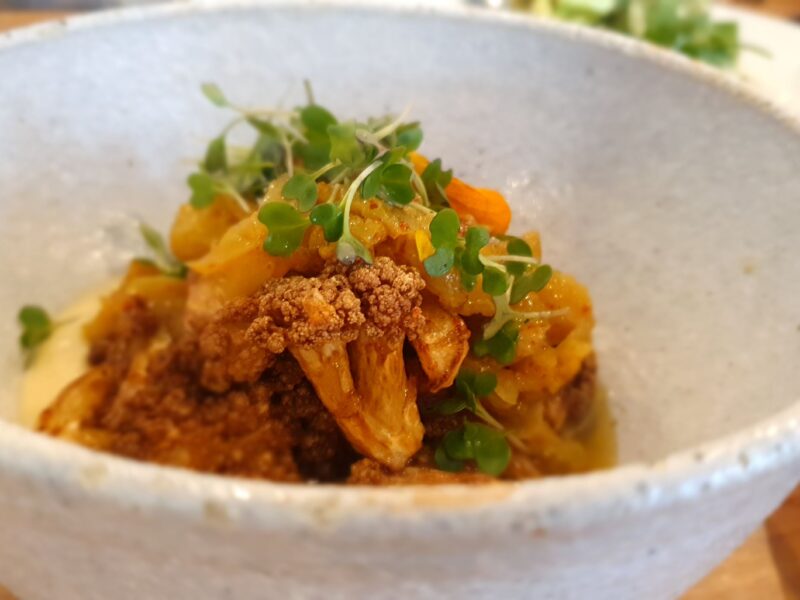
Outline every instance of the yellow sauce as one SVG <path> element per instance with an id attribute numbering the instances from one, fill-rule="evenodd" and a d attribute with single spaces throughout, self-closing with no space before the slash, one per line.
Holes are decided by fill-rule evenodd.
<path id="1" fill-rule="evenodd" d="M 588 471 L 606 469 L 616 466 L 618 457 L 617 447 L 616 424 L 610 409 L 608 396 L 602 387 L 598 387 L 595 397 L 593 409 L 592 425 L 581 435 L 576 436 L 587 452 Z"/>
<path id="2" fill-rule="evenodd" d="M 56 320 L 58 324 L 51 336 L 38 350 L 33 362 L 26 371 L 22 384 L 22 394 L 19 417 L 21 424 L 35 429 L 41 412 L 50 405 L 67 385 L 85 372 L 87 364 L 88 345 L 83 335 L 83 326 L 99 312 L 102 297 L 113 289 L 115 282 L 85 295 L 65 310 Z"/>

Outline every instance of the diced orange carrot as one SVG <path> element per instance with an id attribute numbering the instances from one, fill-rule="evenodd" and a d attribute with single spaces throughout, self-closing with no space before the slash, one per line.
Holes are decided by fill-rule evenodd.
<path id="1" fill-rule="evenodd" d="M 511 219 L 511 210 L 502 194 L 494 190 L 475 188 L 454 177 L 445 190 L 451 207 L 460 215 L 472 215 L 479 223 L 488 227 L 492 234 L 498 235 L 507 232 Z"/>
<path id="2" fill-rule="evenodd" d="M 511 210 L 503 195 L 494 190 L 476 188 L 457 178 L 453 178 L 445 190 L 451 207 L 461 216 L 471 215 L 479 223 L 488 227 L 493 235 L 506 233 L 511 220 Z M 416 171 L 421 174 L 425 169 L 429 162 L 425 157 L 417 153 L 411 153 L 410 158 Z"/>

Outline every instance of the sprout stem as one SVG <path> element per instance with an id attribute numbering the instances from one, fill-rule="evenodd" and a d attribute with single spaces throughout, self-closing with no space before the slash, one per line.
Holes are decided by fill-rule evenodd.
<path id="1" fill-rule="evenodd" d="M 407 117 L 411 110 L 411 106 L 409 104 L 395 120 L 381 128 L 373 134 L 379 141 L 392 134 L 403 122 Z"/>
<path id="2" fill-rule="evenodd" d="M 520 451 L 527 452 L 527 448 L 524 443 L 515 435 L 506 431 L 503 425 L 491 415 L 479 401 L 476 401 L 476 407 L 475 414 L 485 422 L 494 428 L 504 433 L 504 434 L 511 444 Z"/>
<path id="3" fill-rule="evenodd" d="M 294 173 L 293 156 L 291 144 L 290 144 L 285 132 L 280 128 L 279 131 L 281 142 L 284 149 L 286 165 L 288 177 L 292 177 Z"/>
<path id="4" fill-rule="evenodd" d="M 365 129 L 357 129 L 355 132 L 355 136 L 360 142 L 371 145 L 377 148 L 382 156 L 388 149 L 382 144 L 377 136 L 371 132 Z"/>
<path id="5" fill-rule="evenodd" d="M 570 311 L 569 307 L 559 309 L 546 311 L 522 312 L 513 311 L 515 316 L 516 317 L 524 319 L 527 321 L 532 320 L 538 320 L 557 317 L 568 314 Z"/>
<path id="6" fill-rule="evenodd" d="M 430 206 L 430 201 L 427 194 L 427 191 L 421 177 L 412 166 L 412 179 L 415 187 L 423 202 L 426 207 Z"/>
<path id="7" fill-rule="evenodd" d="M 341 239 L 350 242 L 353 237 L 350 230 L 350 213 L 353 200 L 360 186 L 369 175 L 381 165 L 381 161 L 374 161 L 361 172 L 350 185 L 343 199 L 344 210 L 343 219 L 343 233 Z"/>
<path id="8" fill-rule="evenodd" d="M 235 188 L 235 187 L 228 182 L 222 182 L 218 188 L 218 192 L 231 196 L 248 215 L 252 211 L 251 207 L 245 198 L 243 198 Z"/>
<path id="9" fill-rule="evenodd" d="M 435 215 L 436 211 L 433 210 L 422 204 L 416 202 L 412 202 L 405 206 L 407 206 L 430 215 Z"/>
<path id="10" fill-rule="evenodd" d="M 487 258 L 493 262 L 498 263 L 508 262 L 521 263 L 539 266 L 540 261 L 532 257 L 521 256 L 517 255 L 491 255 L 488 257 L 481 257 L 481 259 Z"/>
<path id="11" fill-rule="evenodd" d="M 310 81 L 304 78 L 303 83 L 308 105 L 314 105 L 316 104 L 314 96 L 312 87 Z"/>
<path id="12" fill-rule="evenodd" d="M 341 163 L 338 159 L 325 165 L 316 171 L 315 171 L 308 176 L 315 180 L 331 170 L 341 165 Z"/>

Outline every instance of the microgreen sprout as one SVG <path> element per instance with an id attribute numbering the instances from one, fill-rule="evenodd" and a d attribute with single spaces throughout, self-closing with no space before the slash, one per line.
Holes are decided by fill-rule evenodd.
<path id="1" fill-rule="evenodd" d="M 452 170 L 442 171 L 441 159 L 436 159 L 428 164 L 422 174 L 421 179 L 424 186 L 429 204 L 435 208 L 443 208 L 449 206 L 445 189 L 452 180 Z"/>
<path id="2" fill-rule="evenodd" d="M 310 223 L 309 219 L 290 204 L 279 202 L 270 202 L 263 205 L 259 211 L 258 219 L 268 227 L 268 233 L 263 246 L 264 250 L 274 256 L 285 257 L 290 256 L 300 247 Z"/>
<path id="3" fill-rule="evenodd" d="M 341 238 L 343 231 L 344 216 L 343 212 L 339 206 L 331 203 L 324 203 L 313 208 L 310 214 L 310 220 L 312 224 L 322 227 L 324 237 L 327 242 L 336 242 Z"/>
<path id="4" fill-rule="evenodd" d="M 19 339 L 20 346 L 25 356 L 25 363 L 27 367 L 31 364 L 37 350 L 51 335 L 55 325 L 49 315 L 42 307 L 34 305 L 26 305 L 18 312 L 18 322 L 21 328 L 21 333 Z"/>
<path id="5" fill-rule="evenodd" d="M 190 202 L 197 210 L 211 206 L 217 196 L 227 196 L 235 199 L 245 212 L 250 212 L 259 196 L 263 194 L 269 182 L 283 173 L 294 174 L 294 144 L 305 142 L 305 138 L 292 121 L 299 121 L 299 114 L 295 111 L 281 111 L 243 108 L 230 102 L 218 86 L 212 83 L 204 83 L 201 89 L 206 98 L 217 107 L 228 109 L 239 113 L 207 147 L 204 159 L 197 170 L 189 176 L 187 182 L 192 192 Z M 249 125 L 256 134 L 256 139 L 249 151 L 234 161 L 226 140 L 229 133 L 240 125 Z"/>
<path id="6" fill-rule="evenodd" d="M 510 285 L 510 277 L 508 271 L 504 269 L 490 265 L 485 267 L 483 271 L 482 284 L 483 291 L 492 296 L 504 296 Z"/>
<path id="7" fill-rule="evenodd" d="M 282 189 L 281 206 L 261 205 L 258 218 L 269 228 L 264 248 L 269 254 L 289 257 L 300 245 L 309 226 L 322 227 L 326 241 L 335 243 L 338 260 L 349 264 L 359 259 L 369 263 L 373 260 L 370 250 L 353 235 L 350 225 L 351 209 L 357 195 L 365 199 L 375 198 L 394 206 L 414 206 L 427 211 L 415 198 L 427 203 L 425 184 L 414 171 L 408 155 L 422 142 L 422 131 L 417 123 L 405 123 L 405 112 L 395 119 L 370 120 L 366 123 L 341 122 L 328 110 L 317 104 L 309 84 L 304 82 L 308 104 L 293 111 L 243 108 L 232 103 L 215 84 L 203 84 L 202 92 L 216 106 L 234 110 L 240 114 L 209 145 L 199 170 L 189 177 L 192 205 L 199 209 L 210 206 L 220 194 L 231 196 L 250 212 L 271 181 L 283 174 L 289 175 Z M 226 135 L 242 123 L 251 125 L 258 135 L 250 151 L 237 155 L 226 145 Z M 346 191 L 339 202 L 333 194 L 320 202 L 318 185 L 322 180 L 335 186 L 341 185 Z"/>
<path id="8" fill-rule="evenodd" d="M 414 151 L 418 149 L 423 140 L 423 132 L 418 123 L 414 122 L 397 127 L 395 131 L 396 141 L 397 145 L 404 147 L 409 151 Z"/>
<path id="9" fill-rule="evenodd" d="M 141 222 L 139 226 L 140 232 L 145 243 L 151 252 L 152 257 L 138 258 L 139 262 L 144 262 L 152 265 L 158 269 L 165 275 L 177 278 L 185 278 L 188 272 L 188 267 L 172 255 L 160 233 L 152 227 L 145 223 Z"/>
<path id="10" fill-rule="evenodd" d="M 473 352 L 479 356 L 490 356 L 503 365 L 511 364 L 515 358 L 520 326 L 527 321 L 550 318 L 564 314 L 566 310 L 525 312 L 512 308 L 530 294 L 542 291 L 552 277 L 552 268 L 548 265 L 541 265 L 537 259 L 533 257 L 531 248 L 524 240 L 506 235 L 508 255 L 477 256 L 483 267 L 483 290 L 494 297 L 495 311 L 493 317 L 484 327 L 482 339 L 473 346 Z"/>
<path id="11" fill-rule="evenodd" d="M 456 396 L 441 403 L 437 408 L 441 414 L 454 414 L 464 411 L 469 411 L 488 425 L 468 421 L 460 428 L 447 433 L 435 453 L 435 460 L 440 469 L 448 471 L 461 471 L 467 460 L 474 460 L 478 470 L 493 476 L 499 476 L 504 472 L 510 459 L 511 453 L 506 433 L 502 430 L 502 426 L 483 406 L 480 399 L 489 396 L 494 390 L 497 384 L 497 377 L 492 373 L 476 373 L 462 370 L 455 381 Z"/>
<path id="12" fill-rule="evenodd" d="M 475 343 L 472 348 L 473 353 L 478 357 L 491 356 L 502 365 L 508 365 L 512 363 L 516 356 L 516 347 L 518 342 L 520 325 L 519 321 L 512 319 L 502 321 L 502 317 L 497 321 L 500 323 L 499 327 L 485 330 L 484 337 Z"/>
<path id="13" fill-rule="evenodd" d="M 480 471 L 495 477 L 499 476 L 507 469 L 511 456 L 511 451 L 503 432 L 481 424 L 472 422 L 467 422 L 458 429 L 448 432 L 435 452 L 435 460 L 439 468 L 446 471 L 457 472 L 463 470 L 466 461 L 473 460 Z"/>
<path id="14" fill-rule="evenodd" d="M 344 196 L 342 203 L 343 217 L 343 224 L 342 233 L 337 243 L 337 257 L 339 261 L 345 264 L 353 264 L 357 258 L 361 258 L 366 263 L 371 264 L 373 259 L 368 249 L 357 239 L 352 234 L 350 227 L 350 214 L 352 203 L 359 188 L 371 173 L 380 167 L 381 163 L 376 161 L 364 169 L 351 184 Z"/>
<path id="15" fill-rule="evenodd" d="M 510 304 L 516 304 L 522 301 L 529 293 L 538 292 L 544 289 L 552 277 L 552 268 L 548 265 L 540 265 L 534 269 L 530 269 L 515 277 L 509 298 Z"/>
<path id="16" fill-rule="evenodd" d="M 515 320 L 521 322 L 533 320 L 547 319 L 567 314 L 568 309 L 566 308 L 556 310 L 538 311 L 522 311 L 512 308 L 510 302 L 511 292 L 513 288 L 509 288 L 503 295 L 494 296 L 495 310 L 495 314 L 492 319 L 484 326 L 483 333 L 483 339 L 487 340 L 495 335 L 507 322 Z"/>
<path id="17" fill-rule="evenodd" d="M 227 156 L 227 151 L 226 140 L 224 136 L 218 136 L 209 143 L 203 163 L 203 166 L 206 172 L 213 173 L 223 171 L 228 167 Z"/>
<path id="18" fill-rule="evenodd" d="M 403 126 L 403 122 L 411 111 L 411 107 L 408 105 L 396 119 L 390 122 L 373 133 L 373 134 L 377 139 L 381 140 L 395 133 L 399 128 Z"/>
<path id="19" fill-rule="evenodd" d="M 200 171 L 191 174 L 188 178 L 187 182 L 192 192 L 190 199 L 190 204 L 195 208 L 199 209 L 206 208 L 212 204 L 218 195 L 225 195 L 234 198 L 245 211 L 249 213 L 250 207 L 248 201 L 241 195 L 239 191 L 227 178 L 217 177 L 205 171 Z"/>
<path id="20" fill-rule="evenodd" d="M 201 85 L 201 90 L 208 100 L 219 107 L 224 107 L 228 105 L 228 102 L 222 90 L 215 83 L 205 83 Z"/>
<path id="21" fill-rule="evenodd" d="M 454 209 L 446 208 L 438 212 L 431 222 L 429 228 L 431 236 L 431 242 L 436 252 L 424 261 L 424 265 L 428 273 L 435 277 L 442 277 L 451 271 L 455 265 L 455 252 L 459 245 L 460 220 Z"/>
<path id="22" fill-rule="evenodd" d="M 290 178 L 284 185 L 282 192 L 284 198 L 290 200 L 296 200 L 298 208 L 301 212 L 306 212 L 312 209 L 316 202 L 318 193 L 317 185 L 314 179 L 310 175 L 303 173 L 298 173 L 290 177 Z"/>
<path id="23" fill-rule="evenodd" d="M 495 313 L 492 319 L 485 325 L 482 338 L 472 350 L 482 356 L 490 356 L 502 364 L 510 364 L 515 359 L 519 326 L 527 320 L 548 318 L 563 313 L 556 311 L 522 312 L 511 307 L 522 301 L 529 293 L 542 291 L 552 277 L 552 269 L 547 265 L 540 265 L 527 242 L 512 236 L 505 236 L 507 254 L 497 255 L 482 255 L 481 250 L 489 244 L 491 237 L 487 228 L 473 226 L 468 228 L 461 238 L 461 221 L 453 209 L 443 208 L 433 218 L 429 227 L 431 244 L 436 251 L 423 262 L 428 275 L 439 278 L 454 270 L 459 273 L 462 286 L 468 291 L 472 291 L 481 275 L 482 290 L 494 299 Z M 504 334 L 498 335 L 507 324 Z"/>
<path id="24" fill-rule="evenodd" d="M 409 205 L 415 196 L 411 183 L 412 173 L 412 168 L 405 164 L 395 163 L 393 164 L 384 164 L 372 173 L 373 177 L 374 193 L 365 193 L 361 195 L 365 198 L 377 197 L 392 205 L 399 206 Z"/>

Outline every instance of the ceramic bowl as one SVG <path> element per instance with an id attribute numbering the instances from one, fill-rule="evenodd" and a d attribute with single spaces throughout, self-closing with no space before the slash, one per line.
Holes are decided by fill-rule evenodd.
<path id="1" fill-rule="evenodd" d="M 184 4 L 103 14 L 6 34 L 0 41 L 0 273 L 0 415 L 0 582 L 23 600 L 287 598 L 674 598 L 709 571 L 772 511 L 800 479 L 800 283 L 800 127 L 714 71 L 628 40 L 572 27 L 461 8 L 290 1 L 264 3 Z M 209 476 L 126 461 L 49 439 L 18 426 L 20 366 L 13 318 L 20 304 L 34 300 L 55 310 L 120 270 L 135 249 L 127 236 L 131 214 L 166 228 L 175 207 L 187 197 L 184 179 L 207 141 L 227 117 L 198 94 L 200 82 L 214 81 L 244 103 L 301 102 L 302 78 L 310 78 L 320 101 L 345 115 L 360 116 L 411 106 L 425 128 L 427 154 L 444 157 L 459 175 L 506 192 L 515 210 L 514 229 L 540 229 L 547 258 L 587 282 L 596 304 L 599 365 L 618 423 L 620 466 L 608 472 L 487 486 L 380 489 L 282 485 Z"/>

